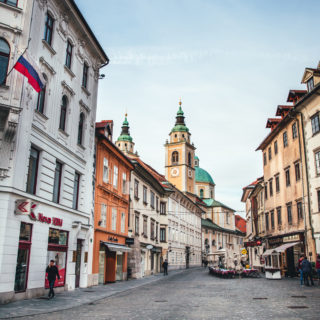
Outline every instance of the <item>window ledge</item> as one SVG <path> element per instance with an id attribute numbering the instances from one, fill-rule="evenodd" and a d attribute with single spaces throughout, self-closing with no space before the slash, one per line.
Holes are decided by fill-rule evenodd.
<path id="1" fill-rule="evenodd" d="M 65 65 L 64 64 L 64 69 L 68 72 L 71 77 L 74 78 L 75 76 L 75 75 L 70 68 Z"/>
<path id="2" fill-rule="evenodd" d="M 143 204 L 145 205 L 149 204 L 145 201 L 143 201 Z"/>
<path id="3" fill-rule="evenodd" d="M 320 130 L 312 134 L 312 138 L 313 137 L 320 133 Z"/>
<path id="4" fill-rule="evenodd" d="M 45 120 L 48 120 L 48 117 L 47 116 L 36 109 L 35 110 L 35 114 L 36 114 Z"/>
<path id="5" fill-rule="evenodd" d="M 83 146 L 84 145 L 79 144 L 77 144 L 78 147 L 84 151 L 87 149 Z"/>
<path id="6" fill-rule="evenodd" d="M 48 49 L 53 56 L 54 54 L 55 56 L 56 52 L 52 47 L 47 41 L 43 39 L 42 42 L 47 49 Z"/>
<path id="7" fill-rule="evenodd" d="M 22 11 L 22 8 L 21 8 L 11 5 L 0 2 L 0 8 L 1 6 L 7 9 L 9 9 L 16 12 L 21 13 L 22 13 L 23 9 Z"/>
<path id="8" fill-rule="evenodd" d="M 64 135 L 65 137 L 69 137 L 69 134 L 67 133 L 63 130 L 59 128 L 60 129 L 58 129 L 60 133 Z"/>
<path id="9" fill-rule="evenodd" d="M 92 95 L 91 94 L 88 90 L 88 89 L 83 86 L 81 86 L 82 91 L 88 96 Z"/>
<path id="10" fill-rule="evenodd" d="M 134 196 L 134 199 L 138 201 L 139 201 L 140 198 L 136 196 Z"/>

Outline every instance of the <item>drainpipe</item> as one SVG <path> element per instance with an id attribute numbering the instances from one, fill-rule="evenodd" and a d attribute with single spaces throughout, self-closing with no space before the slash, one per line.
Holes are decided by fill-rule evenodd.
<path id="1" fill-rule="evenodd" d="M 300 115 L 301 128 L 302 132 L 303 143 L 304 153 L 304 157 L 306 172 L 306 182 L 307 188 L 308 204 L 308 208 L 309 222 L 312 235 L 312 239 L 315 240 L 314 237 L 314 230 L 312 224 L 311 211 L 310 196 L 308 172 L 307 161 L 307 157 L 305 145 L 306 145 L 305 140 L 304 128 L 303 119 L 303 114 L 300 112 L 295 110 L 296 113 Z M 306 253 L 308 252 L 307 235 L 307 228 L 306 217 L 304 214 L 305 232 Z M 304 206 L 302 207 L 305 207 L 304 183 L 303 174 L 303 170 L 301 170 L 302 172 L 302 179 L 303 189 L 302 187 L 303 195 L 303 202 Z M 299 147 L 300 157 L 302 160 L 302 155 L 300 137 L 300 133 L 299 136 Z M 298 131 L 299 129 L 299 121 L 298 123 Z"/>

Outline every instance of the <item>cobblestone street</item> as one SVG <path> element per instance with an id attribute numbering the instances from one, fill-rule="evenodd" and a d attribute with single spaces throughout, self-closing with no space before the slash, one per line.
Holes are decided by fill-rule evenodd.
<path id="1" fill-rule="evenodd" d="M 154 281 L 148 284 L 119 293 L 104 299 L 67 310 L 27 317 L 22 318 L 27 319 L 127 319 L 254 319 L 319 319 L 320 287 L 300 287 L 298 279 L 268 280 L 263 278 L 257 279 L 225 279 L 215 278 L 202 269 L 191 269 L 184 272 L 177 273 L 159 281 Z M 64 300 L 62 295 L 57 295 L 56 300 L 63 304 Z M 105 290 L 108 290 L 108 286 L 104 286 Z M 48 305 L 54 301 L 47 301 Z"/>

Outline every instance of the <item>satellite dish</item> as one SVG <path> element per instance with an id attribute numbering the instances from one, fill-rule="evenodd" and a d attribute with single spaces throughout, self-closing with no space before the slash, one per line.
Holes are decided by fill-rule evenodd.
<path id="1" fill-rule="evenodd" d="M 154 247 L 152 245 L 148 245 L 145 247 L 149 250 L 150 250 Z"/>

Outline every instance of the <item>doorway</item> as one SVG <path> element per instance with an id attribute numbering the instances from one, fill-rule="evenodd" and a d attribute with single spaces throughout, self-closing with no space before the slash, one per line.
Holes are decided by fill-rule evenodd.
<path id="1" fill-rule="evenodd" d="M 105 262 L 106 258 L 105 251 L 99 251 L 99 280 L 99 284 L 104 284 L 105 282 Z"/>
<path id="2" fill-rule="evenodd" d="M 140 264 L 141 270 L 141 277 L 144 277 L 145 275 L 145 256 L 144 252 L 141 252 L 141 266 Z"/>
<path id="3" fill-rule="evenodd" d="M 27 282 L 28 269 L 29 261 L 30 245 L 23 244 L 19 244 L 16 269 L 15 280 L 15 286 L 14 288 L 15 292 L 22 292 L 26 290 Z"/>
<path id="4" fill-rule="evenodd" d="M 122 281 L 123 279 L 123 254 L 121 253 L 122 254 L 117 254 L 117 259 L 116 276 L 116 281 Z"/>
<path id="5" fill-rule="evenodd" d="M 288 276 L 293 277 L 296 275 L 296 270 L 294 260 L 294 254 L 293 247 L 289 247 L 286 252 L 287 258 L 287 268 Z"/>
<path id="6" fill-rule="evenodd" d="M 82 244 L 82 240 L 78 239 L 77 240 L 76 256 L 75 273 L 75 287 L 78 288 L 79 288 L 80 283 L 81 265 L 81 258 Z"/>

